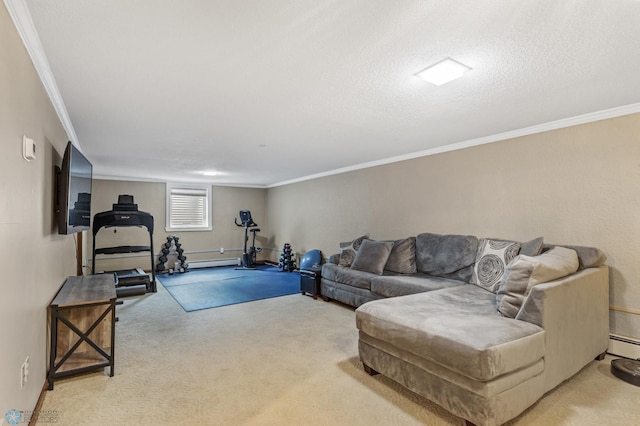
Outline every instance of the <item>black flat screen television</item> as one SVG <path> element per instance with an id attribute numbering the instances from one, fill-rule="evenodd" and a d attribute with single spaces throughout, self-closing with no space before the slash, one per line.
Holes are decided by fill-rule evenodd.
<path id="1" fill-rule="evenodd" d="M 57 170 L 57 200 L 58 234 L 71 234 L 90 229 L 91 209 L 92 171 L 92 165 L 86 158 L 70 141 L 65 150 L 61 168 Z"/>

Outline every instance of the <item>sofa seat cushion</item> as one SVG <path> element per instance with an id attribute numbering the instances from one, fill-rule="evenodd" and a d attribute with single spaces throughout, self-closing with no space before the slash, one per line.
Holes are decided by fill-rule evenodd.
<path id="1" fill-rule="evenodd" d="M 461 281 L 453 280 L 444 278 L 434 277 L 424 274 L 413 274 L 411 275 L 381 276 L 371 279 L 371 291 L 385 297 L 395 297 L 452 287 L 467 284 Z"/>
<path id="2" fill-rule="evenodd" d="M 479 381 L 488 381 L 537 363 L 543 358 L 545 351 L 544 330 L 534 324 L 503 317 L 496 309 L 495 295 L 474 285 L 464 285 L 441 290 L 369 302 L 356 309 L 356 322 L 359 330 L 370 336 L 398 347 L 403 350 L 439 364 L 457 373 Z"/>
<path id="3" fill-rule="evenodd" d="M 359 271 L 351 268 L 333 264 L 327 263 L 322 265 L 322 277 L 335 282 L 345 284 L 350 286 L 369 290 L 371 287 L 371 281 L 374 277 L 378 277 L 379 275 L 363 271 Z"/>

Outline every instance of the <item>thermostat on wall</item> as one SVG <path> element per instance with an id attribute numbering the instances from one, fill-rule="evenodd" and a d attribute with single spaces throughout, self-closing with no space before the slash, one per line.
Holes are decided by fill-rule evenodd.
<path id="1" fill-rule="evenodd" d="M 35 159 L 36 157 L 36 146 L 33 140 L 33 139 L 28 138 L 25 136 L 23 136 L 23 156 L 25 160 L 30 161 Z"/>

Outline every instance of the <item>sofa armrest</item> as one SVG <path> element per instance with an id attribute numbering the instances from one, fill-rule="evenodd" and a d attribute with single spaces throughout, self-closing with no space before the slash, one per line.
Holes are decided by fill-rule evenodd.
<path id="1" fill-rule="evenodd" d="M 545 390 L 548 391 L 576 373 L 599 355 L 607 351 L 609 336 L 609 275 L 607 265 L 594 268 L 588 268 L 566 277 L 533 287 L 516 319 L 531 322 L 545 329 Z"/>

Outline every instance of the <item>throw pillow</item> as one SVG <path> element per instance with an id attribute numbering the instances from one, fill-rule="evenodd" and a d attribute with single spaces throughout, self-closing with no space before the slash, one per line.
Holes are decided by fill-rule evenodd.
<path id="1" fill-rule="evenodd" d="M 564 245 L 563 247 L 570 249 L 575 250 L 577 254 L 579 262 L 579 270 L 581 270 L 592 267 L 598 267 L 602 265 L 606 262 L 607 258 L 606 254 L 599 249 L 594 247 L 570 245 Z M 544 244 L 543 251 L 544 252 L 557 246 L 552 244 Z"/>
<path id="2" fill-rule="evenodd" d="M 533 257 L 524 255 L 519 255 L 509 264 L 498 289 L 496 299 L 499 312 L 505 316 L 512 318 L 516 317 L 533 286 L 561 278 L 577 271 L 579 263 L 576 251 L 558 246 L 538 256 Z"/>
<path id="3" fill-rule="evenodd" d="M 387 262 L 393 246 L 393 242 L 368 240 L 363 240 L 359 249 L 351 266 L 352 269 L 354 269 L 379 275 L 383 273 L 384 266 Z"/>
<path id="4" fill-rule="evenodd" d="M 521 254 L 529 256 L 536 256 L 543 252 L 543 237 L 539 237 L 525 242 L 520 242 L 520 250 L 518 254 Z M 505 240 L 498 238 L 488 238 L 495 241 L 512 241 L 508 240 Z"/>
<path id="5" fill-rule="evenodd" d="M 526 242 L 522 242 L 519 254 L 530 256 L 535 256 L 539 255 L 542 251 L 543 247 L 543 237 L 539 237 L 532 240 Z"/>
<path id="6" fill-rule="evenodd" d="M 415 237 L 409 237 L 404 239 L 394 241 L 393 247 L 390 254 L 384 269 L 393 272 L 403 274 L 409 274 L 416 273 L 416 258 L 415 247 L 416 241 Z"/>
<path id="7" fill-rule="evenodd" d="M 340 250 L 341 248 L 339 263 L 337 263 L 341 266 L 350 267 L 363 240 L 368 239 L 369 235 L 370 234 L 366 234 L 351 241 L 345 242 L 340 242 Z"/>
<path id="8" fill-rule="evenodd" d="M 521 246 L 518 242 L 488 239 L 481 239 L 479 246 L 471 282 L 487 290 L 495 293 L 502 277 L 506 266 L 517 256 Z"/>

